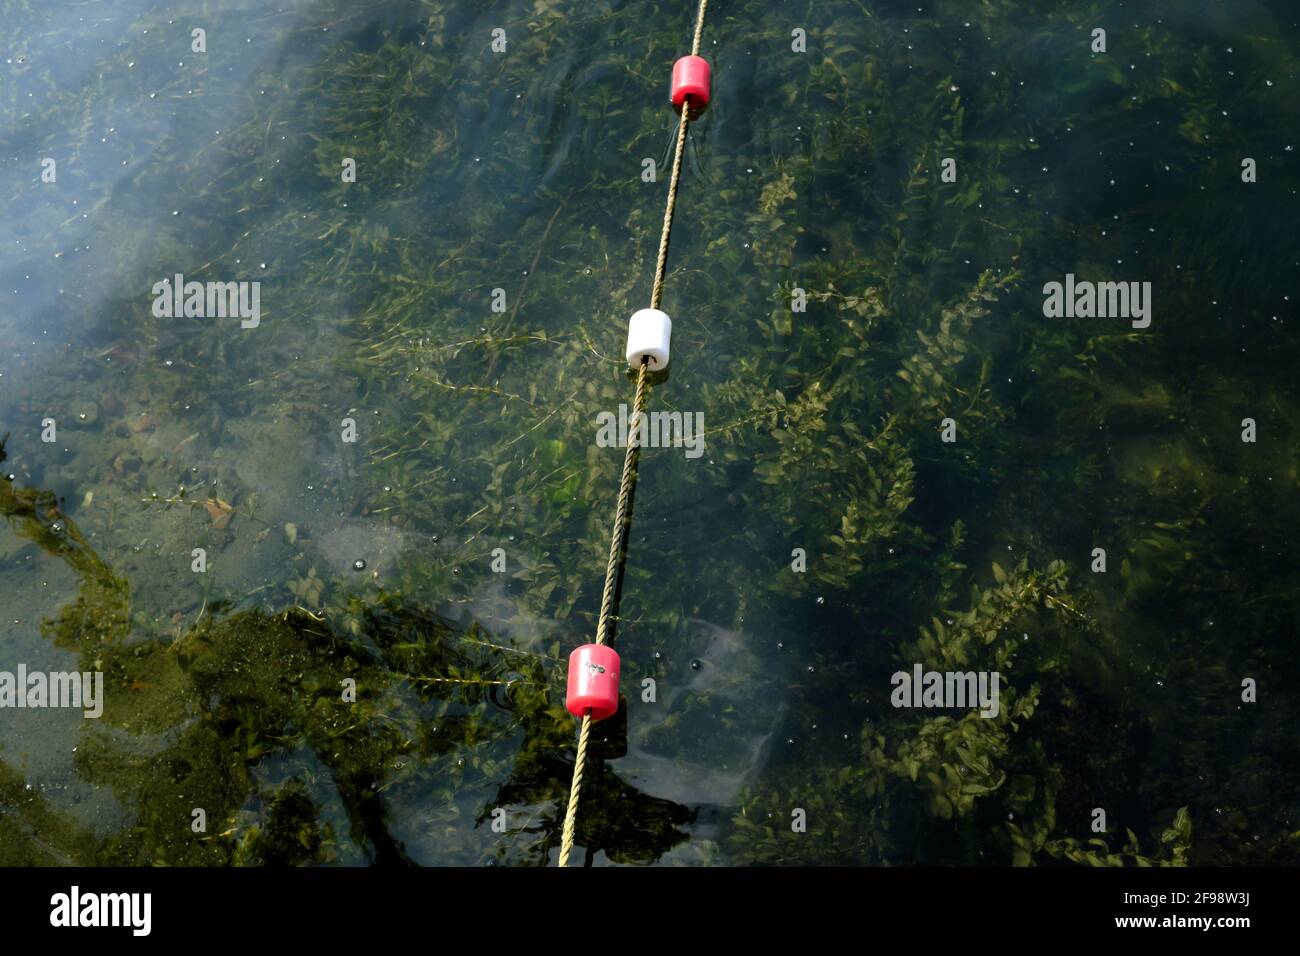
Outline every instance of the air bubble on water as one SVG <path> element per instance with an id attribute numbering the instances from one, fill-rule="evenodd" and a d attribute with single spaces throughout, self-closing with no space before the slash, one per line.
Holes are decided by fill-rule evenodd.
<path id="1" fill-rule="evenodd" d="M 355 571 L 364 571 L 367 565 L 365 560 L 359 558 L 354 561 L 352 566 Z"/>
<path id="2" fill-rule="evenodd" d="M 691 669 L 697 671 L 701 669 L 702 665 L 702 661 L 699 658 L 691 660 L 690 665 Z"/>

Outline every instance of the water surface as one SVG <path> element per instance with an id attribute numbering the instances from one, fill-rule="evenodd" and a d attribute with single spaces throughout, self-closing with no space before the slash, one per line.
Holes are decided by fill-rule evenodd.
<path id="1" fill-rule="evenodd" d="M 711 3 L 703 51 L 714 64 L 714 103 L 691 127 L 663 306 L 674 319 L 673 366 L 652 385 L 651 409 L 704 414 L 706 452 L 651 448 L 643 455 L 617 637 L 629 705 L 627 742 L 603 741 L 584 799 L 578 843 L 592 864 L 1169 862 L 1296 863 L 1296 483 L 1297 18 L 1286 3 L 764 3 Z M 597 416 L 633 399 L 621 357 L 626 317 L 648 303 L 676 118 L 665 102 L 670 63 L 688 50 L 695 6 L 688 2 L 330 3 L 2 3 L 7 40 L 0 64 L 0 469 L 0 669 L 102 671 L 107 701 L 98 721 L 67 710 L 0 710 L 0 860 L 12 864 L 542 864 L 555 859 L 574 750 L 573 722 L 563 711 L 564 659 L 594 633 L 622 450 L 597 446 Z M 1000 717 L 891 707 L 891 674 L 913 666 L 1003 674 Z M 1152 322 L 1043 316 L 1043 286 L 1066 277 L 1152 283 Z M 179 273 L 189 282 L 259 282 L 259 318 L 154 315 L 154 285 Z"/>

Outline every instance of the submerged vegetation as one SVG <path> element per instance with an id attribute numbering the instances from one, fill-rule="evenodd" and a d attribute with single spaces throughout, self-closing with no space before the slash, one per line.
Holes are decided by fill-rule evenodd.
<path id="1" fill-rule="evenodd" d="M 674 318 L 673 366 L 651 388 L 652 408 L 703 413 L 705 456 L 658 448 L 643 455 L 617 636 L 628 703 L 627 752 L 612 730 L 585 791 L 577 839 L 590 858 L 627 863 L 1157 865 L 1297 862 L 1300 826 L 1285 795 L 1298 786 L 1296 604 L 1295 264 L 1284 207 L 1298 180 L 1285 158 L 1298 101 L 1265 80 L 1295 82 L 1297 39 L 1264 8 L 1214 23 L 1193 4 L 1139 14 L 1097 1 L 1044 13 L 1040 4 L 766 4 L 720 4 L 705 34 L 717 99 L 692 131 L 663 305 Z M 632 400 L 621 354 L 626 316 L 646 304 L 674 125 L 662 97 L 666 67 L 688 41 L 688 5 L 539 3 L 460 6 L 429 1 L 208 13 L 209 53 L 186 55 L 188 30 L 151 10 L 112 14 L 93 80 L 52 66 L 78 39 L 17 3 L 12 46 L 30 51 L 0 90 L 0 154 L 17 157 L 0 193 L 16 229 L 5 340 L 56 339 L 2 356 L 0 586 L 6 594 L 4 660 L 49 646 L 107 677 L 108 705 L 52 770 L 15 736 L 0 736 L 0 862 L 149 864 L 545 863 L 556 846 L 575 743 L 562 687 L 567 651 L 593 634 L 622 452 L 596 445 L 597 416 Z M 1068 273 L 1154 283 L 1153 325 L 1043 318 L 1040 287 Z M 891 708 L 890 674 L 912 666 L 1002 674 L 998 716 Z M 178 272 L 197 281 L 261 280 L 261 325 L 151 316 L 152 283 Z M 42 156 L 59 158 L 58 189 L 33 182 Z M 1244 148 L 1268 174 L 1248 187 L 1238 173 Z M 60 419 L 60 453 L 39 438 L 45 414 Z M 1112 54 L 1090 53 L 1089 29 L 1110 28 Z M 808 53 L 790 52 L 791 27 L 808 30 Z M 505 55 L 487 49 L 496 26 L 510 37 Z M 1242 703 L 1242 679 L 1259 681 L 1259 702 Z M 1246 417 L 1259 421 L 1259 442 L 1240 441 Z M 957 157 L 957 182 L 939 177 L 943 158 Z"/>

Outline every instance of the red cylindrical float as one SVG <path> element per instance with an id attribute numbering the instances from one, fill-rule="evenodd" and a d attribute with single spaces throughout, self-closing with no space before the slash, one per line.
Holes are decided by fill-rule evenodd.
<path id="1" fill-rule="evenodd" d="M 582 717 L 589 709 L 594 720 L 602 720 L 616 714 L 619 704 L 620 658 L 613 649 L 605 645 L 588 644 L 577 647 L 571 654 L 569 660 L 566 700 L 566 709 L 576 717 Z"/>
<path id="2" fill-rule="evenodd" d="M 709 103 L 711 70 L 708 62 L 700 56 L 688 55 L 676 61 L 673 68 L 671 90 L 671 102 L 680 108 L 688 96 L 692 99 L 692 107 L 701 108 Z"/>

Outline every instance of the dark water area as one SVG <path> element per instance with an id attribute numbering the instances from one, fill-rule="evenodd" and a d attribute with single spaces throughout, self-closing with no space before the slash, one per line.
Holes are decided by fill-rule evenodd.
<path id="1" fill-rule="evenodd" d="M 652 377 L 648 409 L 701 418 L 704 444 L 646 448 L 642 454 L 615 643 L 622 660 L 626 737 L 600 723 L 576 833 L 580 861 L 600 865 L 1294 864 L 1300 861 L 1298 454 L 1300 18 L 1292 3 L 713 2 L 700 51 L 713 65 L 713 102 L 689 128 L 662 306 L 675 323 L 671 368 Z M 600 418 L 633 402 L 624 353 L 627 317 L 648 304 L 678 121 L 666 97 L 672 61 L 690 51 L 695 2 L 40 3 L 0 0 L 0 514 L 0 705 L 6 672 L 102 673 L 101 715 L 69 707 L 0 707 L 0 863 L 55 865 L 545 865 L 556 861 L 575 752 L 575 722 L 563 708 L 568 652 L 594 638 L 623 450 L 598 440 Z M 1000 674 L 997 709 L 898 706 L 895 674 Z M 1099 299 L 1119 315 L 1079 309 L 1074 284 L 1123 283 Z M 189 315 L 176 280 L 206 284 Z"/>

